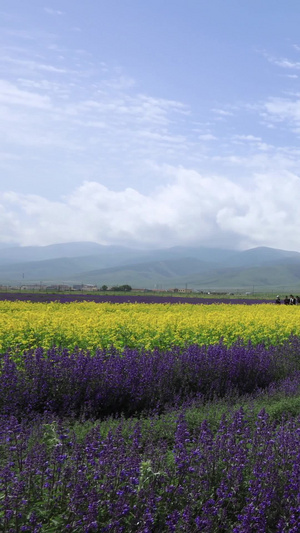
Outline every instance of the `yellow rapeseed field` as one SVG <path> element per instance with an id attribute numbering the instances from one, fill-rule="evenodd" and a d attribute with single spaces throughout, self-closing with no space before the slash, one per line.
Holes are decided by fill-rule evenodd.
<path id="1" fill-rule="evenodd" d="M 216 304 L 210 305 L 175 304 L 151 304 L 129 303 L 118 304 L 86 302 L 78 302 L 63 304 L 57 302 L 47 303 L 16 302 L 0 301 L 0 350 L 3 354 L 8 348 L 19 353 L 26 349 L 42 346 L 47 349 L 54 345 L 66 347 L 72 350 L 76 346 L 93 351 L 98 348 L 105 348 L 113 345 L 120 350 L 126 346 L 150 349 L 157 347 L 166 349 L 175 344 L 181 346 L 187 343 L 209 344 L 216 343 L 222 338 L 225 344 L 230 345 L 239 338 L 257 343 L 277 344 L 288 338 L 290 334 L 300 335 L 300 306 L 278 306 L 271 304 L 245 305 Z"/>

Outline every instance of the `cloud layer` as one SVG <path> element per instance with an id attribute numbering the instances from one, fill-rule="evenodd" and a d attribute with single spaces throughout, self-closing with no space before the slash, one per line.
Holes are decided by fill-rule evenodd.
<path id="1" fill-rule="evenodd" d="M 96 182 L 86 181 L 64 200 L 52 201 L 39 196 L 19 194 L 11 192 L 2 194 L 0 200 L 0 229 L 4 242 L 19 242 L 24 245 L 49 244 L 55 242 L 80 241 L 93 241 L 105 244 L 121 244 L 142 247 L 164 247 L 183 244 L 246 248 L 254 246 L 265 245 L 287 249 L 300 249 L 300 235 L 293 230 L 300 225 L 300 213 L 292 199 L 300 195 L 300 180 L 295 174 L 288 172 L 275 174 L 255 174 L 251 190 L 220 176 L 204 176 L 190 169 L 168 167 L 160 169 L 172 179 L 169 185 L 163 186 L 148 195 L 131 188 L 116 192 Z"/>

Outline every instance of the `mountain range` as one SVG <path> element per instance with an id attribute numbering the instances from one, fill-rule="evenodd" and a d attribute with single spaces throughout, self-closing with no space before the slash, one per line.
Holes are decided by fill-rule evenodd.
<path id="1" fill-rule="evenodd" d="M 282 291 L 294 288 L 300 290 L 300 253 L 265 247 L 258 247 L 242 251 L 203 247 L 178 247 L 150 250 L 133 249 L 121 246 L 106 246 L 91 242 L 79 242 L 42 246 L 0 246 L 0 285 L 18 285 L 38 283 L 45 285 L 63 283 L 71 285 L 75 284 L 116 285 L 128 284 L 135 288 L 188 288 L 196 290 L 232 289 L 237 288 L 255 290 L 282 289 Z"/>

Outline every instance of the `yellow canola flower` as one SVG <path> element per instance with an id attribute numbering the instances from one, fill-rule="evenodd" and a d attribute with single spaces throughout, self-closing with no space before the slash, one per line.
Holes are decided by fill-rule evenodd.
<path id="1" fill-rule="evenodd" d="M 42 303 L 0 301 L 0 344 L 2 354 L 9 348 L 19 352 L 40 346 L 47 349 L 55 345 L 73 350 L 76 346 L 93 352 L 98 348 L 107 348 L 113 345 L 120 350 L 127 346 L 152 350 L 156 347 L 166 349 L 172 346 L 196 343 L 200 345 L 218 343 L 222 338 L 225 344 L 230 345 L 239 338 L 246 342 L 250 340 L 256 344 L 262 342 L 269 344 L 277 344 L 282 342 L 292 334 L 300 335 L 300 306 L 278 306 L 271 304 L 246 305 L 230 304 L 195 305 L 191 304 L 150 304 L 128 303 L 120 304 L 85 302 L 62 304 L 58 302 Z"/>

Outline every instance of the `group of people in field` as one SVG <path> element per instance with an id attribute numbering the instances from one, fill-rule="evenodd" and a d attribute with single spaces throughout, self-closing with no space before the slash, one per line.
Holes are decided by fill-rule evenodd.
<path id="1" fill-rule="evenodd" d="M 299 296 L 295 296 L 291 294 L 288 296 L 286 295 L 283 301 L 284 304 L 287 305 L 296 305 L 300 304 L 300 298 Z M 281 300 L 279 295 L 277 295 L 275 302 L 277 304 L 281 304 Z"/>

